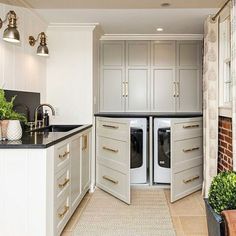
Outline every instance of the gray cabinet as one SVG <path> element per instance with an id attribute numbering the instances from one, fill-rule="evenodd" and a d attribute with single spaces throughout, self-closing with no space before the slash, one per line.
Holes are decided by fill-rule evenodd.
<path id="1" fill-rule="evenodd" d="M 124 51 L 125 45 L 124 41 L 110 41 L 108 42 L 103 42 L 101 45 L 101 54 L 100 61 L 101 65 L 100 78 L 100 111 L 123 111 L 125 107 L 125 96 L 124 92 L 125 72 L 125 66 Z"/>
<path id="2" fill-rule="evenodd" d="M 164 112 L 198 112 L 202 110 L 202 61 L 201 56 L 202 41 L 142 41 L 139 40 L 135 41 L 103 41 L 101 44 L 101 68 L 100 91 L 100 112 L 116 111 L 139 112 L 143 111 Z"/>
<path id="3" fill-rule="evenodd" d="M 149 92 L 150 88 L 150 41 L 127 41 L 126 44 L 126 107 L 125 111 L 150 111 L 150 96 Z"/>

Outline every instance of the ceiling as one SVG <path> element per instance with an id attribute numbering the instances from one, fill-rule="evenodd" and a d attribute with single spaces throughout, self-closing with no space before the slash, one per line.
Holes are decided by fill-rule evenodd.
<path id="1" fill-rule="evenodd" d="M 42 9 L 147 9 L 160 8 L 161 4 L 166 2 L 170 3 L 172 8 L 217 8 L 221 6 L 226 0 L 24 0 L 30 4 L 33 8 Z"/>
<path id="2" fill-rule="evenodd" d="M 157 34 L 156 28 L 161 27 L 165 30 L 161 33 L 168 34 L 203 34 L 203 25 L 204 21 L 209 14 L 213 14 L 218 10 L 214 9 L 188 9 L 186 12 L 186 9 L 138 9 L 113 9 L 109 10 L 105 9 L 82 9 L 78 10 L 38 10 L 39 14 L 50 23 L 100 23 L 104 32 L 107 34 Z"/>

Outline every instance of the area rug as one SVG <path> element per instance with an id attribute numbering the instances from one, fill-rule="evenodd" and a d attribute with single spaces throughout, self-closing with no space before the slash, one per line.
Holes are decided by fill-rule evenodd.
<path id="1" fill-rule="evenodd" d="M 131 205 L 128 205 L 106 193 L 101 190 L 97 189 L 86 206 L 72 235 L 75 236 L 173 236 L 175 233 L 172 223 L 166 199 L 163 190 L 151 189 L 132 189 L 131 194 Z"/>

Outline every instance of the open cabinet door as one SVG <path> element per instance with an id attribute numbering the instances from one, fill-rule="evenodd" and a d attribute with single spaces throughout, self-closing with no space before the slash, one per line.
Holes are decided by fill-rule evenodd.
<path id="1" fill-rule="evenodd" d="M 109 193 L 115 197 L 123 201 L 128 204 L 130 204 L 130 125 L 129 121 L 123 119 L 115 118 L 110 118 L 98 117 L 96 120 L 96 185 L 101 189 Z"/>
<path id="2" fill-rule="evenodd" d="M 203 151 L 202 128 L 202 118 L 180 118 L 171 120 L 171 203 L 182 198 L 202 188 L 203 177 Z"/>

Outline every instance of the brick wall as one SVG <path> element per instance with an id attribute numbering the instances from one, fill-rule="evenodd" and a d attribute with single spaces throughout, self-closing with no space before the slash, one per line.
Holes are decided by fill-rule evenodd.
<path id="1" fill-rule="evenodd" d="M 224 171 L 233 170 L 233 164 L 232 145 L 232 120 L 231 118 L 221 117 L 220 115 L 219 120 L 219 140 L 218 159 L 218 172 Z"/>

